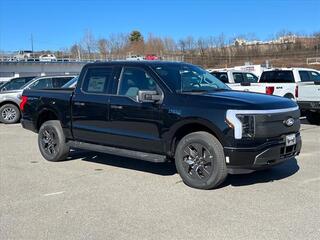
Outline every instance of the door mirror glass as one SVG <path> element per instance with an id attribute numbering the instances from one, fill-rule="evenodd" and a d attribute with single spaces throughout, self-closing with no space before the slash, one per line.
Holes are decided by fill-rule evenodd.
<path id="1" fill-rule="evenodd" d="M 162 95 L 158 94 L 157 91 L 151 91 L 143 90 L 139 90 L 138 93 L 138 101 L 141 102 L 158 102 L 162 100 Z"/>

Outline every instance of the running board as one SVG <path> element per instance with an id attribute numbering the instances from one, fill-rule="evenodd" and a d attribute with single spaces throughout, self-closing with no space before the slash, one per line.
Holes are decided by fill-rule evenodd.
<path id="1" fill-rule="evenodd" d="M 125 157 L 133 158 L 151 162 L 161 163 L 162 162 L 166 162 L 167 160 L 166 156 L 152 153 L 148 153 L 137 151 L 118 148 L 100 145 L 82 142 L 74 141 L 68 141 L 67 144 L 70 147 L 88 150 L 93 151 L 110 154 Z"/>

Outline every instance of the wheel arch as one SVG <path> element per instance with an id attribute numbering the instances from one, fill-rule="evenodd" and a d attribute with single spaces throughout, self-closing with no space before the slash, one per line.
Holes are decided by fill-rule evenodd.
<path id="1" fill-rule="evenodd" d="M 195 118 L 197 119 L 190 118 L 192 119 L 186 119 L 174 125 L 170 131 L 170 135 L 168 141 L 166 141 L 166 148 L 169 156 L 172 157 L 174 156 L 177 145 L 182 138 L 188 134 L 199 131 L 204 131 L 209 133 L 216 137 L 220 142 L 223 146 L 224 144 L 224 138 L 222 133 L 217 126 L 216 126 L 212 123 L 204 119 Z"/>
<path id="2" fill-rule="evenodd" d="M 36 121 L 36 129 L 38 132 L 40 128 L 43 123 L 50 120 L 57 120 L 61 121 L 60 117 L 59 119 L 59 114 L 54 110 L 52 108 L 44 107 L 39 113 L 37 116 Z"/>

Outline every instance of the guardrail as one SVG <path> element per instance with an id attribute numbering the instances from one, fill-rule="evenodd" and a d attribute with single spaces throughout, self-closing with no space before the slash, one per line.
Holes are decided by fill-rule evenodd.
<path id="1" fill-rule="evenodd" d="M 307 64 L 310 65 L 316 64 L 320 64 L 320 57 L 315 57 L 313 58 L 307 58 Z"/>

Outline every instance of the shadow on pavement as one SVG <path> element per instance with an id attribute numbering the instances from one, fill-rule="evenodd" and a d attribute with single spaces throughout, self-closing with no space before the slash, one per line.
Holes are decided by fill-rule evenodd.
<path id="1" fill-rule="evenodd" d="M 124 168 L 133 170 L 146 172 L 159 175 L 168 176 L 173 175 L 177 173 L 174 163 L 155 163 L 131 158 L 127 158 L 108 154 L 93 152 L 78 150 L 72 152 L 67 160 L 80 159 L 84 161 L 94 162 L 96 163 L 103 164 L 116 167 Z"/>
<path id="2" fill-rule="evenodd" d="M 295 174 L 295 173 L 299 171 L 299 167 L 295 158 L 288 160 L 281 164 L 273 167 L 269 169 L 258 171 L 249 174 L 233 175 L 229 175 L 226 180 L 221 186 L 222 187 L 229 186 L 227 185 L 236 186 L 244 186 L 256 184 L 260 183 L 264 183 L 276 181 L 283 179 Z"/>
<path id="3" fill-rule="evenodd" d="M 146 172 L 159 175 L 168 176 L 173 175 L 177 173 L 174 163 L 154 163 L 136 159 L 130 158 L 126 158 L 113 155 L 86 151 L 81 150 L 71 151 L 70 157 L 67 160 L 79 159 L 84 161 L 93 162 L 101 164 L 133 170 L 139 171 Z M 234 186 L 244 186 L 262 183 L 277 181 L 288 177 L 294 174 L 299 171 L 299 167 L 295 158 L 293 158 L 285 162 L 270 169 L 259 171 L 254 172 L 249 174 L 233 175 L 229 174 L 226 180 L 219 188 L 225 187 L 229 185 Z"/>

